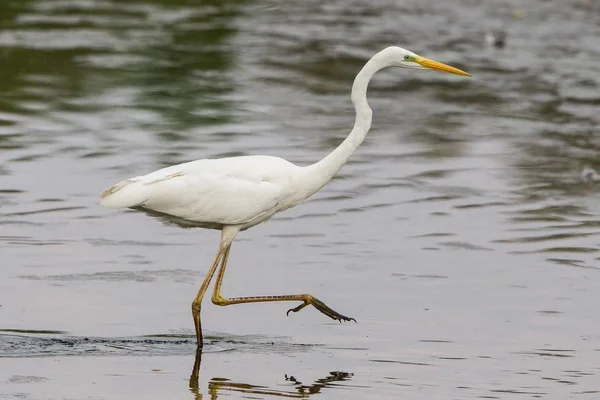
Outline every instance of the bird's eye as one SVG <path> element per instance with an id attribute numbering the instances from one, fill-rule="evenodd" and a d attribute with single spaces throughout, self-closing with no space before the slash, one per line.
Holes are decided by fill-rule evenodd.
<path id="1" fill-rule="evenodd" d="M 411 58 L 411 56 L 407 55 L 405 55 L 404 58 L 404 60 L 409 61 Z"/>

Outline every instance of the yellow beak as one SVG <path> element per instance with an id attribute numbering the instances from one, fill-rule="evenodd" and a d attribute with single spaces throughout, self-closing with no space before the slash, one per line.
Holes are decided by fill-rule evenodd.
<path id="1" fill-rule="evenodd" d="M 431 69 L 455 74 L 465 76 L 472 76 L 466 72 L 454 67 L 432 60 L 423 57 L 417 56 L 414 61 L 423 66 Z"/>

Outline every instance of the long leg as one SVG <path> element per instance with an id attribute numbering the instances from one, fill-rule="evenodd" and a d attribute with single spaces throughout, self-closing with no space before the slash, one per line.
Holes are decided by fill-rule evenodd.
<path id="1" fill-rule="evenodd" d="M 322 313 L 335 320 L 342 321 L 357 321 L 353 318 L 347 317 L 333 310 L 324 303 L 313 296 L 308 294 L 286 295 L 264 296 L 239 297 L 231 298 L 225 298 L 221 296 L 220 292 L 230 250 L 231 244 L 225 249 L 220 268 L 218 273 L 212 298 L 213 303 L 220 306 L 226 306 L 236 304 L 262 302 L 291 301 L 301 301 L 302 303 L 296 307 L 288 310 L 287 315 L 291 312 L 297 312 L 308 305 L 312 305 Z"/>
<path id="2" fill-rule="evenodd" d="M 239 229 L 233 226 L 226 226 L 222 229 L 219 250 L 197 294 L 192 303 L 192 311 L 196 334 L 198 350 L 201 350 L 203 346 L 203 340 L 200 315 L 201 309 L 201 303 L 205 293 L 220 262 L 228 257 L 229 248 Z"/>
<path id="3" fill-rule="evenodd" d="M 197 294 L 192 303 L 192 312 L 196 333 L 198 350 L 203 347 L 203 340 L 200 316 L 201 307 L 201 303 L 205 293 L 214 275 L 215 271 L 218 266 L 220 261 L 223 257 L 224 249 L 220 246 L 217 254 Z"/>

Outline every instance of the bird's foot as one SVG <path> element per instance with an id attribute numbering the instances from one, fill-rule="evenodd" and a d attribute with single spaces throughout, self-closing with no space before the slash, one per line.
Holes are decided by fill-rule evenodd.
<path id="1" fill-rule="evenodd" d="M 287 311 L 286 315 L 290 316 L 289 315 L 290 312 L 297 312 L 301 310 L 308 305 L 312 305 L 319 311 L 329 317 L 340 322 L 345 321 L 352 321 L 356 322 L 355 318 L 348 317 L 341 314 L 330 308 L 326 304 L 314 297 L 310 296 L 304 302 L 298 306 Z"/>

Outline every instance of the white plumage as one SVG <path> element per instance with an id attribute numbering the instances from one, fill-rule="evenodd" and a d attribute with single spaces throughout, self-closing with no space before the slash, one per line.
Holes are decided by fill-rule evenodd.
<path id="1" fill-rule="evenodd" d="M 111 208 L 135 208 L 162 213 L 163 217 L 172 216 L 178 218 L 171 221 L 183 225 L 195 226 L 219 229 L 227 225 L 237 225 L 242 230 L 264 221 L 278 211 L 292 206 L 300 193 L 293 190 L 305 176 L 301 168 L 281 158 L 266 156 L 246 156 L 232 158 L 199 160 L 168 167 L 121 182 L 106 190 L 101 199 L 101 205 Z"/>
<path id="2" fill-rule="evenodd" d="M 237 233 L 267 220 L 276 213 L 296 205 L 316 192 L 329 182 L 355 151 L 365 138 L 371 126 L 372 112 L 367 102 L 366 94 L 369 81 L 378 70 L 392 66 L 417 69 L 433 69 L 468 76 L 466 72 L 419 56 L 407 50 L 397 47 L 388 47 L 372 57 L 361 70 L 354 80 L 351 97 L 356 113 L 355 124 L 349 136 L 331 153 L 317 163 L 304 167 L 300 167 L 280 158 L 267 156 L 251 156 L 198 160 L 161 169 L 151 173 L 122 181 L 104 191 L 101 196 L 101 205 L 111 208 L 131 208 L 143 211 L 157 217 L 167 223 L 172 223 L 185 227 L 200 227 L 222 230 L 219 250 L 192 304 L 192 310 L 199 350 L 203 345 L 200 317 L 201 301 L 218 266 L 221 265 L 212 298 L 213 303 L 222 306 L 242 303 L 280 301 L 301 301 L 300 305 L 288 311 L 298 312 L 309 304 L 330 318 L 341 321 L 354 320 L 331 309 L 321 301 L 308 294 L 225 298 L 219 293 L 232 242 Z"/>

